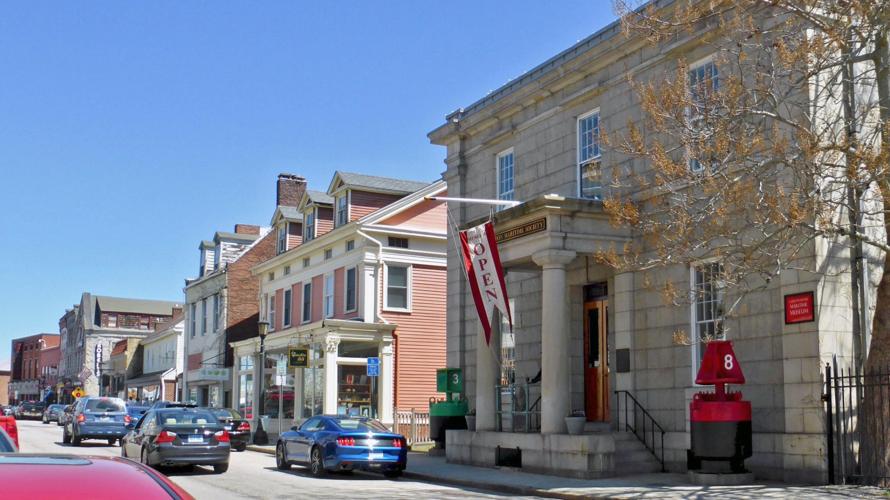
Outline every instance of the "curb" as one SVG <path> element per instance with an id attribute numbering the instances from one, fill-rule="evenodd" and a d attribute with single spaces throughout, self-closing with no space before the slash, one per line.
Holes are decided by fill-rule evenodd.
<path id="1" fill-rule="evenodd" d="M 516 486 L 479 481 L 449 478 L 404 470 L 403 477 L 431 483 L 467 487 L 489 491 L 516 495 L 533 496 L 571 500 L 584 499 L 597 499 L 610 500 L 616 497 L 559 492 L 524 486 Z M 276 454 L 274 450 L 249 444 L 245 450 L 272 455 Z"/>

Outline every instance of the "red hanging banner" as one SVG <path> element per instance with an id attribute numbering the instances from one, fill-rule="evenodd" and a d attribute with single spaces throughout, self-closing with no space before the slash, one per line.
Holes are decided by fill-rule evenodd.
<path id="1" fill-rule="evenodd" d="M 473 297 L 485 336 L 486 344 L 490 344 L 492 316 L 495 308 L 507 317 L 512 330 L 512 318 L 507 295 L 503 272 L 495 239 L 494 229 L 491 222 L 487 222 L 478 226 L 460 232 L 461 247 L 463 260 Z"/>

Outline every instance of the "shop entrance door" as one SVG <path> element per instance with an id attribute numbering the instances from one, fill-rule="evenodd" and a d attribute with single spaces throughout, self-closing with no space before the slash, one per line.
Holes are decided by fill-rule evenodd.
<path id="1" fill-rule="evenodd" d="M 607 340 L 608 336 L 607 320 L 608 314 L 608 301 L 605 292 L 598 296 L 585 290 L 584 315 L 584 369 L 585 391 L 585 413 L 588 421 L 609 421 L 609 381 L 608 348 Z M 606 288 L 602 284 L 601 289 Z"/>

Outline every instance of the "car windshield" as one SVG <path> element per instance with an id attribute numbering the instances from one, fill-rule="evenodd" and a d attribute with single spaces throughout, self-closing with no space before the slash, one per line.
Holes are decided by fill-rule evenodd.
<path id="1" fill-rule="evenodd" d="M 52 411 L 63 409 L 65 405 L 58 404 L 54 404 L 49 407 Z"/>
<path id="2" fill-rule="evenodd" d="M 371 419 L 354 419 L 341 418 L 334 421 L 343 429 L 349 431 L 372 432 L 390 432 L 388 428 L 378 421 Z"/>
<path id="3" fill-rule="evenodd" d="M 98 399 L 92 399 L 86 402 L 85 411 L 96 412 L 122 412 L 127 411 L 122 400 L 115 398 L 100 398 Z"/>
<path id="4" fill-rule="evenodd" d="M 233 410 L 227 409 L 210 409 L 219 419 L 224 419 L 241 420 L 242 418 L 240 414 Z"/>
<path id="5" fill-rule="evenodd" d="M 190 426 L 199 425 L 216 424 L 217 418 L 209 412 L 205 411 L 193 411 L 171 410 L 169 411 L 162 411 L 158 412 L 158 418 L 160 423 L 165 426 Z"/>

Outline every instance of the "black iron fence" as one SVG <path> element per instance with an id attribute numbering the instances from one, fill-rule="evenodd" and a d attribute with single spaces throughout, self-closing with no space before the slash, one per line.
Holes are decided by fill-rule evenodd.
<path id="1" fill-rule="evenodd" d="M 864 373 L 857 369 L 839 368 L 836 360 L 825 365 L 824 392 L 822 398 L 825 405 L 826 415 L 827 465 L 829 484 L 866 484 L 884 486 L 890 484 L 890 439 L 890 369 L 885 367 Z"/>

